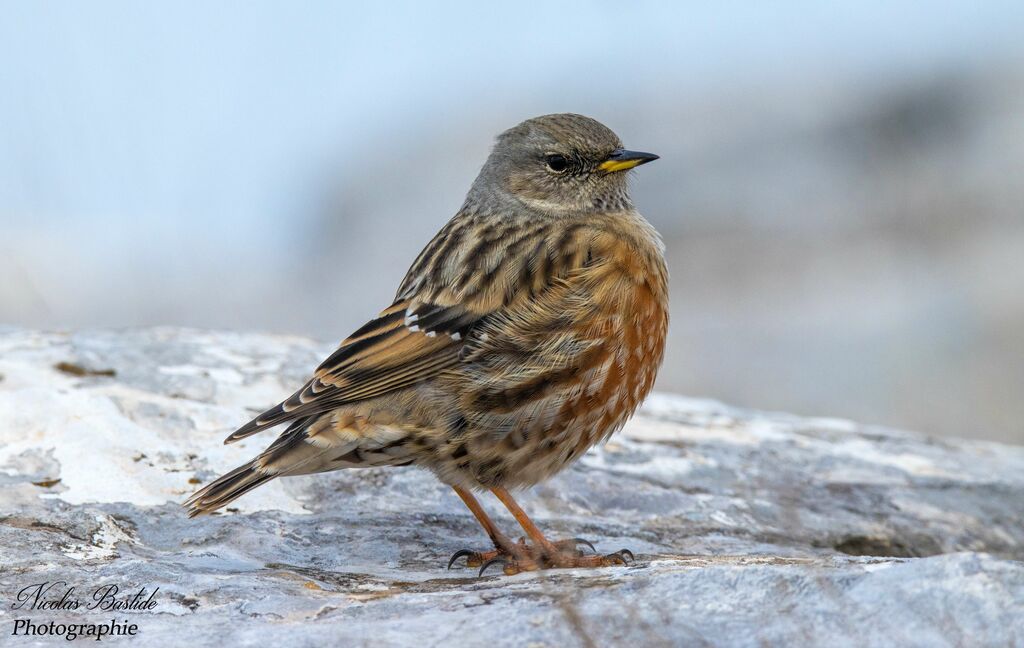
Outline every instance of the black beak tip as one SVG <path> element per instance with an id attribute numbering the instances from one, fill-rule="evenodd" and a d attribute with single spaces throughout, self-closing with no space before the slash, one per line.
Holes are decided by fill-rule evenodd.
<path id="1" fill-rule="evenodd" d="M 636 161 L 636 166 L 657 160 L 661 157 L 652 153 L 620 149 L 616 149 L 608 159 L 619 162 Z"/>

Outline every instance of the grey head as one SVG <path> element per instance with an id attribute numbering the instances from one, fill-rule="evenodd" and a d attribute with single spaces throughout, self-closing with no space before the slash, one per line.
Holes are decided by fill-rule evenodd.
<path id="1" fill-rule="evenodd" d="M 655 154 L 624 150 L 621 140 L 615 133 L 596 120 L 577 114 L 566 113 L 541 116 L 525 121 L 501 134 L 467 197 L 467 207 L 495 208 L 524 206 L 534 211 L 555 215 L 625 210 L 632 208 L 627 189 L 627 170 L 659 158 Z"/>

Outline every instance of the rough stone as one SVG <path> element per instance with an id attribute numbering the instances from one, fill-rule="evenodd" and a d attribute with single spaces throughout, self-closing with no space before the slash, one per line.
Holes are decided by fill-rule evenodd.
<path id="1" fill-rule="evenodd" d="M 241 463 L 271 438 L 264 436 L 223 447 L 222 438 L 251 415 L 289 393 L 329 347 L 300 338 L 159 328 L 62 334 L 6 329 L 0 337 L 0 645 L 52 645 L 58 638 L 11 636 L 15 621 L 82 623 L 130 620 L 148 645 L 226 646 L 417 645 L 557 646 L 578 645 L 949 645 L 1024 646 L 1024 447 L 926 436 L 837 420 L 742 410 L 709 401 L 656 394 L 622 433 L 562 474 L 522 496 L 522 503 L 553 536 L 585 536 L 604 552 L 630 547 L 638 559 L 628 567 L 478 577 L 473 569 L 444 570 L 448 555 L 461 547 L 486 548 L 486 539 L 455 495 L 428 473 L 410 468 L 355 471 L 279 480 L 246 496 L 223 515 L 189 520 L 178 504 L 202 482 Z M 150 611 L 16 610 L 18 592 L 36 583 L 67 582 L 86 606 L 95 587 L 116 583 L 121 594 L 160 587 Z M 489 496 L 482 501 L 511 534 L 515 524 Z"/>

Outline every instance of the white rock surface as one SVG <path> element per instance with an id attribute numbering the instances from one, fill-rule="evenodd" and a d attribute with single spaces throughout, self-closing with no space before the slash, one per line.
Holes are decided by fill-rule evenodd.
<path id="1" fill-rule="evenodd" d="M 592 451 L 571 469 L 523 496 L 522 503 L 554 536 L 584 536 L 605 552 L 630 547 L 639 559 L 630 567 L 477 577 L 472 569 L 443 569 L 451 552 L 464 547 L 485 548 L 486 539 L 456 496 L 427 473 L 412 468 L 357 471 L 279 480 L 246 496 L 225 515 L 189 520 L 178 505 L 197 485 L 249 458 L 270 436 L 223 447 L 223 437 L 257 411 L 289 393 L 330 348 L 300 338 L 168 329 L 61 334 L 5 329 L 0 340 L 0 645 L 54 645 L 58 638 L 11 636 L 15 621 L 89 623 L 130 619 L 147 645 L 227 646 L 408 645 L 562 646 L 567 645 L 921 645 L 1024 645 L 1024 448 L 930 437 L 842 421 L 738 410 L 715 402 L 659 395 L 607 447 Z M 151 611 L 13 610 L 18 591 L 35 583 L 65 581 L 85 600 L 97 586 L 114 582 L 124 592 L 160 587 Z M 515 524 L 489 496 L 484 502 L 511 534 Z"/>

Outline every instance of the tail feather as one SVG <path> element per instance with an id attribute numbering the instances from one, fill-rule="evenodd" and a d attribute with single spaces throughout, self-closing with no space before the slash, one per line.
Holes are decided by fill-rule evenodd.
<path id="1" fill-rule="evenodd" d="M 413 462 L 412 447 L 408 442 L 409 431 L 385 426 L 371 426 L 363 430 L 336 427 L 333 417 L 306 416 L 293 422 L 270 446 L 254 459 L 221 476 L 192 495 L 184 504 L 190 517 L 212 513 L 252 490 L 280 476 L 289 476 L 356 467 L 408 465 Z"/>
<path id="2" fill-rule="evenodd" d="M 289 411 L 284 410 L 283 403 L 275 406 L 265 411 L 244 425 L 239 428 L 225 439 L 224 444 L 230 444 L 262 431 L 276 426 L 292 418 Z"/>
<path id="3" fill-rule="evenodd" d="M 279 473 L 260 472 L 258 468 L 258 461 L 254 460 L 235 469 L 212 482 L 191 496 L 183 505 L 188 508 L 189 517 L 212 513 L 253 489 L 277 477 Z"/>

